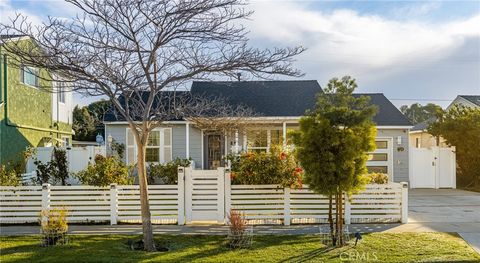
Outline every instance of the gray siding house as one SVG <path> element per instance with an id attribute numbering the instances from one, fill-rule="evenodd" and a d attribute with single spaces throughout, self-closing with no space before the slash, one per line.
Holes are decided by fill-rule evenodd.
<path id="1" fill-rule="evenodd" d="M 245 81 L 223 82 L 193 82 L 191 89 L 192 94 L 223 97 L 231 104 L 239 104 L 249 107 L 256 113 L 255 117 L 250 118 L 248 128 L 227 133 L 196 128 L 193 124 L 187 121 L 169 121 L 152 133 L 149 140 L 151 142 L 147 149 L 146 157 L 148 162 L 167 162 L 176 158 L 192 158 L 196 169 L 215 169 L 223 164 L 223 157 L 228 154 L 243 151 L 268 151 L 273 144 L 281 144 L 289 148 L 288 131 L 298 129 L 298 121 L 307 109 L 313 108 L 316 101 L 316 94 L 323 91 L 317 81 L 313 80 L 305 81 Z M 367 164 L 370 171 L 386 173 L 396 182 L 409 182 L 409 131 L 411 124 L 401 112 L 380 92 L 370 94 L 356 94 L 357 97 L 363 95 L 371 97 L 371 103 L 377 106 L 379 111 L 374 118 L 377 128 L 376 151 L 370 154 L 370 159 Z M 133 139 L 126 122 L 116 118 L 115 115 L 107 115 L 105 121 L 105 136 L 111 136 L 116 142 L 126 144 L 125 162 L 134 163 L 136 159 L 136 150 Z"/>

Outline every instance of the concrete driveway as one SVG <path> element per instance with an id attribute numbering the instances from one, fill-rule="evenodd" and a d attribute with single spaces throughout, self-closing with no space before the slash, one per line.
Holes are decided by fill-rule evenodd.
<path id="1" fill-rule="evenodd" d="M 429 229 L 433 231 L 446 232 L 458 232 L 476 251 L 480 253 L 480 193 L 473 192 L 454 189 L 411 189 L 409 192 L 409 223 L 403 226 L 406 228 L 411 227 L 424 230 Z"/>

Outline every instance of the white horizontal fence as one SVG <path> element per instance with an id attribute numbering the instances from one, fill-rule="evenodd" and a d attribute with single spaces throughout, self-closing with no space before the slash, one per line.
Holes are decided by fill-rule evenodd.
<path id="1" fill-rule="evenodd" d="M 41 186 L 0 187 L 0 223 L 34 223 L 38 221 L 42 209 L 65 207 L 68 211 L 68 221 L 86 223 L 108 222 L 112 224 L 123 223 L 141 223 L 140 191 L 138 185 L 118 185 L 113 184 L 108 187 L 80 186 L 52 186 L 45 184 Z M 228 222 L 228 214 L 232 208 L 243 213 L 249 224 L 284 224 L 327 223 L 329 201 L 327 197 L 316 194 L 305 185 L 299 189 L 284 188 L 277 185 L 230 185 L 230 174 L 219 168 L 218 173 L 224 180 L 219 179 L 216 183 L 218 194 L 213 198 L 206 196 L 208 200 L 218 202 L 215 209 L 209 209 L 207 213 L 213 213 L 209 220 L 216 219 L 220 223 Z M 407 223 L 408 214 L 408 187 L 406 183 L 392 183 L 383 185 L 367 185 L 365 190 L 350 197 L 344 196 L 345 223 L 396 222 Z M 153 224 L 177 224 L 182 225 L 186 222 L 206 220 L 203 214 L 192 213 L 194 206 L 189 204 L 198 199 L 199 195 L 188 195 L 187 191 L 193 191 L 188 181 L 192 173 L 183 167 L 179 169 L 178 185 L 152 185 L 148 187 L 149 201 Z M 212 186 L 208 185 L 209 194 Z"/>
<path id="2" fill-rule="evenodd" d="M 226 195 L 226 207 L 243 213 L 249 224 L 284 224 L 327 223 L 328 219 L 329 202 L 328 197 L 316 194 L 305 185 L 299 189 L 282 188 L 276 185 L 232 185 L 230 193 Z M 408 187 L 406 183 L 392 183 L 383 185 L 367 185 L 365 190 L 350 197 L 344 196 L 344 216 L 346 223 L 399 222 L 406 223 L 408 216 Z M 331 207 L 335 213 L 335 202 Z"/>

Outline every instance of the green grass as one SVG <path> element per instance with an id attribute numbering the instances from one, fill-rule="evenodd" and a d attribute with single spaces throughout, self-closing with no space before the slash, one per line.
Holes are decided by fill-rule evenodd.
<path id="1" fill-rule="evenodd" d="M 169 252 L 146 253 L 142 251 L 132 251 L 127 248 L 126 242 L 137 237 L 124 235 L 86 236 L 70 236 L 70 241 L 68 245 L 53 247 L 39 247 L 39 236 L 2 237 L 0 245 L 1 253 L 0 262 L 152 262 L 372 262 L 376 260 L 380 262 L 480 262 L 480 256 L 460 238 L 456 234 L 438 233 L 374 233 L 365 235 L 356 247 L 351 245 L 338 249 L 328 249 L 319 243 L 319 237 L 314 235 L 282 236 L 275 235 L 265 236 L 255 236 L 252 249 L 230 250 L 226 248 L 223 236 L 178 235 L 174 236 L 168 235 L 156 236 L 157 240 L 165 244 L 170 248 Z"/>

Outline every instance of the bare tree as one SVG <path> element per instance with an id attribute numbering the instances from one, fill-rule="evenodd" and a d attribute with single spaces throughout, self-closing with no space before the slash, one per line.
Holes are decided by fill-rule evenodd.
<path id="1" fill-rule="evenodd" d="M 25 35 L 35 40 L 33 44 L 17 41 L 3 42 L 4 50 L 16 55 L 10 57 L 10 63 L 44 68 L 53 73 L 48 76 L 49 80 L 69 82 L 73 90 L 89 96 L 108 96 L 115 108 L 116 112 L 126 120 L 134 135 L 138 152 L 137 160 L 140 190 L 144 245 L 147 251 L 155 251 L 150 215 L 145 166 L 145 148 L 150 131 L 166 120 L 183 115 L 176 105 L 175 90 L 193 80 L 203 80 L 218 76 L 235 76 L 239 71 L 252 77 L 265 78 L 273 74 L 300 76 L 301 72 L 291 67 L 293 57 L 305 50 L 301 47 L 265 49 L 249 48 L 246 28 L 237 23 L 249 17 L 251 12 L 245 10 L 246 3 L 240 0 L 66 0 L 83 12 L 72 20 L 50 18 L 40 26 L 32 26 L 26 17 L 18 15 L 7 25 L 1 25 L 0 33 L 4 35 Z M 166 90 L 173 99 L 166 100 L 160 99 Z M 170 107 L 165 107 L 167 101 Z"/>

